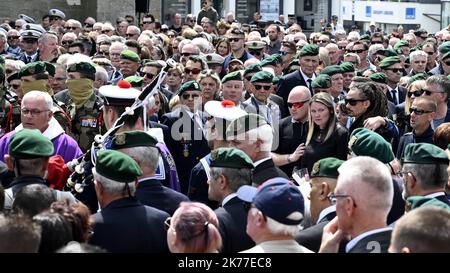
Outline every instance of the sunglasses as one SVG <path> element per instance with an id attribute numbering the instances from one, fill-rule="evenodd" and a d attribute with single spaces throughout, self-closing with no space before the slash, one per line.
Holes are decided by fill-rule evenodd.
<path id="1" fill-rule="evenodd" d="M 192 74 L 190 73 L 194 74 L 198 74 L 202 71 L 200 69 L 196 68 L 191 69 L 187 68 L 185 68 L 184 71 L 186 74 Z"/>
<path id="2" fill-rule="evenodd" d="M 434 52 L 430 52 L 424 51 L 429 55 L 434 55 L 436 53 Z"/>
<path id="3" fill-rule="evenodd" d="M 238 42 L 243 38 L 229 38 L 229 41 L 232 42 Z"/>
<path id="4" fill-rule="evenodd" d="M 93 27 L 93 24 L 85 23 L 84 22 L 84 26 L 87 27 Z"/>
<path id="5" fill-rule="evenodd" d="M 306 101 L 296 102 L 288 102 L 287 104 L 288 108 L 292 108 L 297 109 L 301 108 L 305 103 L 309 102 L 309 100 L 304 100 Z"/>
<path id="6" fill-rule="evenodd" d="M 134 34 L 128 33 L 127 32 L 126 37 L 131 37 L 134 36 L 139 34 Z"/>
<path id="7" fill-rule="evenodd" d="M 244 209 L 248 215 L 249 210 L 252 208 L 252 203 L 247 202 L 243 202 L 243 205 Z"/>
<path id="8" fill-rule="evenodd" d="M 394 73 L 403 72 L 403 69 L 401 68 L 386 68 L 386 70 L 389 70 L 393 72 Z"/>
<path id="9" fill-rule="evenodd" d="M 325 40 L 319 40 L 318 43 L 322 43 L 320 44 L 324 43 L 328 43 L 331 41 Z"/>
<path id="10" fill-rule="evenodd" d="M 422 115 L 426 113 L 430 113 L 433 111 L 422 110 L 415 108 L 411 107 L 410 109 L 410 113 L 413 113 L 417 115 Z"/>
<path id="11" fill-rule="evenodd" d="M 259 56 L 260 56 L 262 52 L 260 51 L 254 51 L 253 50 L 249 51 L 250 54 L 256 56 L 254 55 Z"/>
<path id="12" fill-rule="evenodd" d="M 181 53 L 181 55 L 185 57 L 189 57 L 189 56 L 193 55 L 193 53 L 189 53 L 185 52 L 186 53 Z"/>
<path id="13" fill-rule="evenodd" d="M 69 45 L 75 42 L 72 40 L 65 40 L 67 41 L 62 41 L 61 44 L 64 45 Z"/>
<path id="14" fill-rule="evenodd" d="M 413 94 L 415 98 L 416 97 L 420 97 L 423 93 L 424 92 L 421 88 L 420 90 L 417 90 L 413 92 L 408 92 L 407 95 L 410 99 L 411 98 Z"/>
<path id="15" fill-rule="evenodd" d="M 17 89 L 22 85 L 18 84 L 11 84 L 10 87 L 14 89 Z"/>
<path id="16" fill-rule="evenodd" d="M 382 44 L 382 41 L 372 41 L 371 44 Z"/>
<path id="17" fill-rule="evenodd" d="M 109 32 L 113 30 L 102 30 L 101 33 L 104 34 Z"/>
<path id="18" fill-rule="evenodd" d="M 346 46 L 342 46 L 337 48 L 340 50 L 345 50 L 346 48 Z"/>
<path id="19" fill-rule="evenodd" d="M 146 24 L 150 24 L 154 22 L 152 21 L 144 21 L 141 23 Z"/>
<path id="20" fill-rule="evenodd" d="M 280 51 L 282 50 L 278 51 L 278 54 L 282 55 L 280 56 L 284 56 L 290 53 L 287 51 Z"/>
<path id="21" fill-rule="evenodd" d="M 65 27 L 66 30 L 75 30 L 79 28 L 76 27 Z"/>
<path id="22" fill-rule="evenodd" d="M 20 36 L 8 36 L 8 39 L 12 39 L 10 40 L 14 39 L 15 40 L 20 38 Z"/>
<path id="23" fill-rule="evenodd" d="M 271 89 L 272 86 L 266 86 L 258 85 L 254 85 L 256 91 L 257 90 L 261 90 L 262 88 L 267 91 Z"/>
<path id="24" fill-rule="evenodd" d="M 350 104 L 348 105 L 354 106 L 359 102 L 365 101 L 368 99 L 345 99 L 344 102 L 345 100 L 345 104 Z"/>
<path id="25" fill-rule="evenodd" d="M 251 79 L 253 75 L 252 75 L 245 77 L 246 80 L 251 81 Z"/>
<path id="26" fill-rule="evenodd" d="M 349 50 L 350 53 L 355 53 L 359 54 L 364 52 L 367 50 L 361 49 L 357 50 Z"/>
<path id="27" fill-rule="evenodd" d="M 143 77 L 145 77 L 149 79 L 153 79 L 153 78 L 158 75 L 155 75 L 150 73 L 146 73 L 142 72 L 141 75 Z"/>
<path id="28" fill-rule="evenodd" d="M 190 98 L 194 99 L 199 98 L 200 95 L 198 94 L 190 94 L 184 93 L 182 96 L 183 99 L 186 100 Z"/>

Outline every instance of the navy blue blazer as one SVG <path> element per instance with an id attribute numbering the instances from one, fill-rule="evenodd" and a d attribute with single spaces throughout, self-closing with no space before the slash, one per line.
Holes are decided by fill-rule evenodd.
<path id="1" fill-rule="evenodd" d="M 212 209 L 218 208 L 218 202 L 216 201 L 209 200 L 208 196 L 208 192 L 209 186 L 207 183 L 208 178 L 205 170 L 201 162 L 198 162 L 191 172 L 190 179 L 189 183 L 188 196 L 190 200 L 203 203 L 207 205 Z M 210 153 L 204 157 L 209 165 L 211 161 L 210 158 Z"/>
<path id="2" fill-rule="evenodd" d="M 254 183 L 258 185 L 260 185 L 270 179 L 277 177 L 282 177 L 288 179 L 289 179 L 289 177 L 275 165 L 272 159 L 269 159 L 263 162 L 253 169 L 252 176 L 252 183 Z"/>
<path id="3" fill-rule="evenodd" d="M 166 114 L 162 118 L 162 123 L 170 128 L 171 136 L 171 140 L 166 143 L 175 161 L 176 166 L 181 188 L 181 192 L 186 195 L 188 191 L 189 181 L 191 170 L 199 161 L 203 157 L 209 153 L 210 149 L 199 124 L 192 119 L 185 110 L 179 108 L 174 111 Z M 199 114 L 203 117 L 203 112 Z"/>
<path id="4" fill-rule="evenodd" d="M 284 110 L 283 110 L 286 115 L 288 115 L 289 111 L 288 112 L 287 102 L 289 94 L 294 87 L 299 86 L 299 85 L 308 87 L 308 86 L 303 77 L 301 74 L 300 70 L 298 70 L 283 76 L 280 79 L 277 87 L 276 94 L 279 96 L 283 98 L 284 106 Z M 313 96 L 313 94 L 310 95 Z"/>
<path id="5" fill-rule="evenodd" d="M 332 211 L 320 220 L 317 224 L 305 229 L 298 232 L 295 236 L 295 240 L 301 245 L 309 249 L 314 252 L 318 252 L 320 248 L 323 232 L 324 226 L 330 222 L 336 216 L 336 212 Z"/>
<path id="6" fill-rule="evenodd" d="M 388 230 L 378 233 L 372 234 L 363 238 L 357 242 L 355 246 L 348 251 L 348 253 L 388 253 L 388 248 L 389 248 L 392 230 Z"/>
<path id="7" fill-rule="evenodd" d="M 179 206 L 180 203 L 184 201 L 189 201 L 189 198 L 187 196 L 167 187 L 163 186 L 160 180 L 150 178 L 148 179 L 142 180 L 138 183 L 135 194 L 136 198 L 143 204 L 147 206 L 153 207 L 166 212 L 171 215 L 172 215 Z"/>
<path id="8" fill-rule="evenodd" d="M 254 241 L 250 238 L 246 232 L 247 220 L 247 212 L 244 207 L 244 202 L 237 197 L 232 197 L 224 206 L 217 209 L 215 211 L 219 221 L 219 230 L 222 238 L 223 246 L 221 252 L 224 253 L 236 253 L 254 247 L 255 245 Z"/>
<path id="9" fill-rule="evenodd" d="M 164 221 L 170 216 L 165 212 L 148 206 L 142 205 L 136 198 L 123 198 L 114 201 L 109 204 L 99 212 L 93 215 L 94 223 L 93 234 L 89 243 L 103 248 L 112 253 L 169 253 L 167 242 L 167 234 L 164 225 Z"/>

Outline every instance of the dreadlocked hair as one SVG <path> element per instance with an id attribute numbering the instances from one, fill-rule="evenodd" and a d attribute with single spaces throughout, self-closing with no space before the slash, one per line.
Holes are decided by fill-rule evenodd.
<path id="1" fill-rule="evenodd" d="M 361 127 L 364 121 L 369 118 L 379 116 L 386 117 L 388 113 L 387 103 L 387 98 L 385 94 L 382 90 L 382 87 L 373 82 L 364 82 L 355 84 L 354 88 L 358 90 L 360 94 L 362 99 L 366 99 L 370 101 L 370 105 L 366 112 L 359 117 L 354 122 L 351 127 L 351 131 L 356 128 Z"/>

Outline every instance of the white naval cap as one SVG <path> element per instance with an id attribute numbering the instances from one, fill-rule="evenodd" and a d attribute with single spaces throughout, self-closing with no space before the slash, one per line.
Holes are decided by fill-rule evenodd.
<path id="1" fill-rule="evenodd" d="M 123 80 L 120 80 L 117 85 L 106 85 L 99 88 L 99 94 L 104 100 L 104 104 L 108 106 L 130 106 L 134 103 L 136 99 L 142 92 L 132 87 L 130 83 Z"/>
<path id="2" fill-rule="evenodd" d="M 246 112 L 239 107 L 236 106 L 235 103 L 229 100 L 224 100 L 222 101 L 208 101 L 205 105 L 205 111 L 210 115 L 215 118 L 220 118 L 228 121 L 232 121 L 238 118 L 247 114 L 247 112 Z"/>
<path id="3" fill-rule="evenodd" d="M 60 11 L 62 10 L 54 9 L 50 9 L 49 12 L 49 14 L 47 15 L 59 17 L 63 19 L 65 19 L 66 16 L 65 16 L 64 12 Z"/>

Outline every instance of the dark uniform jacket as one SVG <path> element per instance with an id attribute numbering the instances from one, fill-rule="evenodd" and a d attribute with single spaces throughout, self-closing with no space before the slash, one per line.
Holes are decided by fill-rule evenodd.
<path id="1" fill-rule="evenodd" d="M 194 167 L 191 172 L 188 191 L 188 196 L 190 200 L 203 203 L 207 205 L 212 209 L 218 208 L 218 202 L 216 201 L 209 200 L 208 195 L 208 189 L 209 187 L 207 183 L 208 178 L 203 164 L 199 161 Z M 209 154 L 204 157 L 204 159 L 208 165 L 211 163 L 210 154 Z"/>
<path id="2" fill-rule="evenodd" d="M 0 125 L 1 129 L 0 136 L 11 131 L 21 123 L 21 119 L 20 104 L 18 100 L 18 97 L 13 94 L 5 88 L 0 88 Z"/>
<path id="3" fill-rule="evenodd" d="M 112 253 L 134 253 L 138 252 L 143 253 L 169 253 L 167 242 L 167 235 L 164 225 L 164 221 L 170 216 L 166 212 L 147 206 L 142 205 L 139 201 L 134 198 L 123 198 L 114 201 L 109 204 L 99 212 L 93 215 L 94 220 L 94 224 L 93 234 L 90 240 L 90 244 L 102 247 Z"/>
<path id="4" fill-rule="evenodd" d="M 189 114 L 183 108 L 179 108 L 174 111 L 164 115 L 162 118 L 162 123 L 168 126 L 172 135 L 171 140 L 166 142 L 167 145 L 175 161 L 178 175 L 180 181 L 181 191 L 183 194 L 187 194 L 190 174 L 192 169 L 199 161 L 203 157 L 209 153 L 210 149 L 199 124 L 190 118 Z M 199 113 L 201 118 L 204 113 Z"/>
<path id="5" fill-rule="evenodd" d="M 406 88 L 402 87 L 403 86 L 398 86 L 396 89 L 398 93 L 398 101 L 396 105 L 403 103 L 405 101 L 405 97 L 407 92 Z M 389 101 L 394 103 L 392 95 L 390 90 L 389 89 L 386 93 L 388 100 Z"/>
<path id="6" fill-rule="evenodd" d="M 299 231 L 295 236 L 295 240 L 301 245 L 307 248 L 316 253 L 319 251 L 322 239 L 323 231 L 324 226 L 330 222 L 336 215 L 336 211 L 333 211 L 324 216 L 317 224 L 310 227 L 306 229 Z"/>
<path id="7" fill-rule="evenodd" d="M 161 181 L 152 178 L 148 178 L 143 180 L 140 180 L 137 186 L 135 194 L 136 198 L 143 204 L 147 206 L 153 207 L 166 212 L 172 216 L 175 211 L 181 202 L 186 201 L 190 201 L 188 197 L 180 193 L 162 185 Z"/>
<path id="8" fill-rule="evenodd" d="M 416 135 L 414 130 L 403 135 L 400 139 L 396 156 L 397 157 L 400 161 L 403 157 L 406 146 L 412 143 L 428 143 L 433 144 L 433 139 L 434 131 L 431 127 L 431 124 L 429 127 L 422 135 L 418 136 Z"/>
<path id="9" fill-rule="evenodd" d="M 308 87 L 308 86 L 303 77 L 300 71 L 301 70 L 297 70 L 284 76 L 280 78 L 277 88 L 276 93 L 279 96 L 283 98 L 284 106 L 284 113 L 289 113 L 287 106 L 287 102 L 289 94 L 294 87 L 299 86 L 303 86 Z M 312 93 L 311 96 L 313 95 Z"/>
<path id="10" fill-rule="evenodd" d="M 287 175 L 276 166 L 271 158 L 269 158 L 261 163 L 253 169 L 252 174 L 252 183 L 259 185 L 260 185 L 268 180 L 276 177 L 280 177 L 284 178 L 289 179 Z"/>
<path id="11" fill-rule="evenodd" d="M 219 221 L 219 230 L 222 238 L 223 246 L 221 252 L 224 253 L 236 253 L 244 250 L 249 249 L 256 245 L 246 232 L 247 220 L 247 212 L 244 207 L 244 202 L 236 196 L 226 202 L 224 206 L 217 209 L 215 211 Z"/>
<path id="12" fill-rule="evenodd" d="M 348 253 L 387 253 L 389 248 L 392 230 L 384 231 L 369 235 L 363 238 L 357 242 L 355 246 L 348 250 Z"/>

